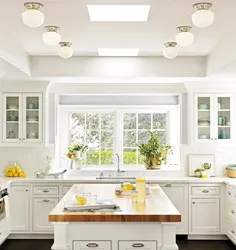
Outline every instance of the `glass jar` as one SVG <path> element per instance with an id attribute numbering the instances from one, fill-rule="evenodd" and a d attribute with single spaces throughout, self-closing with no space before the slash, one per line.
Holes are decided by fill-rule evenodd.
<path id="1" fill-rule="evenodd" d="M 137 198 L 137 202 L 140 203 L 145 203 L 146 197 L 146 180 L 144 179 L 136 179 L 136 184 Z"/>

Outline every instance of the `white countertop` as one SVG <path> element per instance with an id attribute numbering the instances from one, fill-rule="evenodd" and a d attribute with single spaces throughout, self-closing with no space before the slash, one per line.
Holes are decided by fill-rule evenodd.
<path id="1" fill-rule="evenodd" d="M 124 179 L 118 179 L 120 180 L 114 179 L 98 179 L 97 180 L 95 176 L 79 176 L 75 177 L 65 177 L 57 179 L 52 178 L 48 178 L 42 179 L 34 177 L 20 178 L 14 178 L 0 177 L 0 184 L 1 190 L 4 185 L 8 185 L 13 182 L 14 183 L 50 183 L 72 183 L 70 184 L 77 183 L 122 183 L 126 180 Z M 236 178 L 220 177 L 214 177 L 203 179 L 204 178 L 186 177 L 163 177 L 154 176 L 150 177 L 146 177 L 147 182 L 150 183 L 164 183 L 169 182 L 173 184 L 176 183 L 209 183 L 225 183 L 231 185 L 235 185 L 236 187 Z"/>

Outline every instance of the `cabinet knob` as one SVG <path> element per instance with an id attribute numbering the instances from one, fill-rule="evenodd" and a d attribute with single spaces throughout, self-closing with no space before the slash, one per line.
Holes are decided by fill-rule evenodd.
<path id="1" fill-rule="evenodd" d="M 86 246 L 90 248 L 95 248 L 100 246 L 96 243 L 88 243 Z"/>
<path id="2" fill-rule="evenodd" d="M 229 190 L 228 195 L 231 195 L 231 192 Z"/>
<path id="3" fill-rule="evenodd" d="M 234 214 L 235 213 L 234 210 L 231 210 L 231 213 Z"/>
<path id="4" fill-rule="evenodd" d="M 210 139 L 213 140 L 213 138 Z"/>
<path id="5" fill-rule="evenodd" d="M 234 234 L 236 232 L 233 230 L 231 230 L 232 234 Z"/>
<path id="6" fill-rule="evenodd" d="M 50 191 L 45 189 L 43 191 L 44 193 L 48 193 Z"/>
<path id="7" fill-rule="evenodd" d="M 172 185 L 170 184 L 166 184 L 165 187 L 172 187 Z"/>
<path id="8" fill-rule="evenodd" d="M 26 192 L 28 192 L 28 189 L 26 189 Z"/>
<path id="9" fill-rule="evenodd" d="M 46 199 L 41 201 L 45 202 L 43 203 L 47 203 L 51 200 Z"/>
<path id="10" fill-rule="evenodd" d="M 25 138 L 22 139 L 25 140 Z"/>
<path id="11" fill-rule="evenodd" d="M 132 247 L 136 248 L 140 248 L 144 247 L 144 244 L 140 243 L 136 243 L 132 244 Z"/>
<path id="12" fill-rule="evenodd" d="M 192 204 L 195 204 L 195 202 L 192 202 Z"/>
<path id="13" fill-rule="evenodd" d="M 201 192 L 205 193 L 209 193 L 209 190 L 204 190 Z"/>

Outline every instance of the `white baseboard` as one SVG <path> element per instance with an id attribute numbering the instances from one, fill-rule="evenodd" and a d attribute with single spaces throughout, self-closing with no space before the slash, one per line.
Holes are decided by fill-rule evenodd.
<path id="1" fill-rule="evenodd" d="M 188 240 L 229 240 L 229 238 L 225 235 L 188 235 Z"/>
<path id="2" fill-rule="evenodd" d="M 54 235 L 52 234 L 10 234 L 8 238 L 9 239 L 54 239 Z"/>

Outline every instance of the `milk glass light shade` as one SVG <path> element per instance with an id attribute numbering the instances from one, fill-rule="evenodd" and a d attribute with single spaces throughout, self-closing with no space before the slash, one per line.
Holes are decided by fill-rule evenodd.
<path id="1" fill-rule="evenodd" d="M 194 40 L 194 35 L 189 31 L 191 31 L 191 27 L 189 26 L 179 26 L 181 27 L 177 27 L 177 29 L 179 32 L 176 36 L 175 38 L 178 45 L 182 46 L 183 47 L 187 46 L 192 44 Z"/>
<path id="2" fill-rule="evenodd" d="M 204 28 L 208 27 L 213 24 L 215 15 L 210 9 L 210 7 L 213 5 L 210 3 L 197 3 L 192 6 L 196 8 L 196 12 L 192 14 L 192 21 L 195 26 L 200 28 Z"/>
<path id="3" fill-rule="evenodd" d="M 163 49 L 163 53 L 164 57 L 168 59 L 172 59 L 176 57 L 177 57 L 178 53 L 178 48 L 176 47 L 177 43 L 175 42 L 168 42 L 166 43 L 165 44 L 166 48 Z"/>
<path id="4" fill-rule="evenodd" d="M 43 7 L 43 4 L 34 2 L 27 2 L 23 5 L 27 8 L 26 9 L 22 14 L 22 20 L 24 24 L 32 28 L 35 28 L 40 26 L 43 25 L 45 17 L 43 13 L 39 10 Z"/>
<path id="5" fill-rule="evenodd" d="M 54 46 L 58 45 L 61 39 L 61 35 L 57 32 L 59 29 L 59 27 L 55 26 L 47 26 L 45 27 L 46 31 L 42 36 L 42 39 L 45 44 L 49 46 Z"/>
<path id="6" fill-rule="evenodd" d="M 73 53 L 73 49 L 69 46 L 71 46 L 71 43 L 67 42 L 60 42 L 60 46 L 61 46 L 59 50 L 58 51 L 59 56 L 62 58 L 66 59 L 72 57 Z"/>

